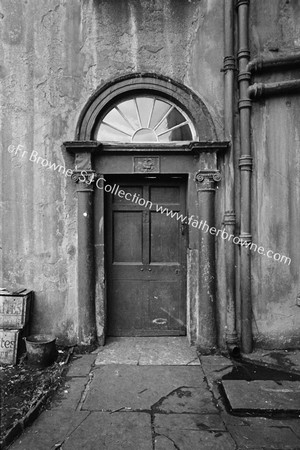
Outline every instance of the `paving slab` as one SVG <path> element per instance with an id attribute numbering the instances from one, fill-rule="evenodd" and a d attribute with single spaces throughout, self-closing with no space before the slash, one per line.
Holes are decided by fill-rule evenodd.
<path id="1" fill-rule="evenodd" d="M 255 426 L 245 426 L 237 425 L 235 426 L 229 426 L 228 429 L 233 438 L 237 444 L 240 450 L 249 449 L 256 449 L 262 448 L 270 450 L 272 449 L 281 450 L 291 449 L 296 450 L 300 450 L 300 440 L 290 428 L 270 426 L 259 425 Z"/>
<path id="2" fill-rule="evenodd" d="M 281 418 L 272 417 L 274 418 L 266 417 L 244 416 L 243 417 L 231 415 L 226 412 L 222 412 L 221 417 L 226 427 L 233 426 L 249 426 L 247 427 L 256 426 L 266 427 L 277 428 L 275 427 L 282 428 L 289 428 L 293 430 L 297 429 L 300 434 L 300 418 Z"/>
<path id="3" fill-rule="evenodd" d="M 200 359 L 203 366 L 206 366 L 213 367 L 215 371 L 217 365 L 217 368 L 223 368 L 226 366 L 233 366 L 233 364 L 230 359 L 224 356 L 220 355 L 200 355 Z"/>
<path id="4" fill-rule="evenodd" d="M 155 450 L 175 450 L 176 448 L 173 441 L 168 437 L 166 436 L 159 435 L 155 437 Z"/>
<path id="5" fill-rule="evenodd" d="M 190 430 L 186 431 L 183 431 L 179 429 L 159 429 L 159 433 L 155 438 L 155 450 L 194 450 L 198 449 L 205 450 L 234 450 L 236 446 L 229 433 L 223 432 L 207 432 Z"/>
<path id="6" fill-rule="evenodd" d="M 290 371 L 294 373 L 300 373 L 300 350 L 268 350 L 258 349 L 250 354 L 242 355 L 244 360 L 267 365 L 276 369 Z"/>
<path id="7" fill-rule="evenodd" d="M 241 411 L 261 410 L 260 411 L 300 411 L 300 381 L 284 381 L 276 382 L 272 380 L 256 380 L 252 381 L 238 380 L 223 380 L 222 384 L 232 410 L 236 412 Z"/>
<path id="8" fill-rule="evenodd" d="M 96 359 L 96 355 L 90 354 L 87 355 L 77 356 L 72 360 L 72 363 L 68 371 L 68 376 L 73 377 L 83 377 L 88 375 L 91 369 L 91 367 L 94 363 Z"/>
<path id="9" fill-rule="evenodd" d="M 90 414 L 80 426 L 76 428 L 70 436 L 63 442 L 63 450 L 94 450 L 98 449 L 121 450 L 152 450 L 151 415 L 144 413 L 109 413 L 95 412 Z"/>
<path id="10" fill-rule="evenodd" d="M 285 426 L 287 426 L 292 429 L 295 434 L 299 439 L 300 441 L 300 418 L 296 418 L 298 419 L 290 419 L 286 421 L 284 421 Z M 300 449 L 300 444 L 299 447 Z"/>
<path id="11" fill-rule="evenodd" d="M 177 429 L 184 430 L 207 431 L 226 431 L 225 426 L 219 414 L 154 414 L 154 427 L 156 432 L 159 433 L 159 428 Z"/>
<path id="12" fill-rule="evenodd" d="M 65 438 L 70 433 L 84 421 L 90 413 L 88 412 L 76 412 L 71 409 L 62 409 L 60 410 L 51 410 L 45 411 L 39 416 L 31 427 L 27 428 L 23 434 L 16 441 L 10 448 L 10 450 L 47 450 L 54 449 L 56 444 L 62 442 Z"/>
<path id="13" fill-rule="evenodd" d="M 209 375 L 212 381 L 219 379 L 223 376 L 231 372 L 233 367 L 233 364 L 231 360 L 225 357 L 217 355 L 212 355 L 208 356 L 200 356 L 201 365 L 205 373 Z"/>
<path id="14" fill-rule="evenodd" d="M 130 337 L 128 338 L 108 338 L 105 346 L 100 349 L 97 355 L 95 365 L 117 364 L 140 365 L 201 365 L 195 348 L 191 347 L 186 337 Z"/>
<path id="15" fill-rule="evenodd" d="M 68 377 L 64 383 L 59 389 L 53 401 L 52 409 L 60 408 L 63 403 L 64 408 L 71 408 L 75 410 L 79 404 L 86 385 L 88 383 L 89 377 L 78 377 L 70 378 Z"/>
<path id="16" fill-rule="evenodd" d="M 109 411 L 121 408 L 130 408 L 133 410 L 150 410 L 156 403 L 159 408 L 162 401 L 176 390 L 187 387 L 198 388 L 198 399 L 202 395 L 205 400 L 209 398 L 212 400 L 211 395 L 203 378 L 203 374 L 199 366 L 139 366 L 117 365 L 110 365 L 106 366 L 101 366 L 95 370 L 93 379 L 89 386 L 89 390 L 81 409 L 93 411 Z M 190 401 L 192 397 L 189 393 L 187 397 L 183 394 L 181 399 L 182 403 L 186 400 Z M 173 407 L 177 410 L 178 403 Z M 211 410 L 214 411 L 213 404 Z M 197 411 L 193 412 L 199 412 L 199 406 Z"/>
<path id="17" fill-rule="evenodd" d="M 189 347 L 187 338 L 158 338 L 112 338 L 98 354 L 84 355 L 75 359 L 68 373 L 68 378 L 52 405 L 52 409 L 43 413 L 9 449 L 14 450 L 56 450 L 83 450 L 105 449 L 112 450 L 152 450 L 155 439 L 155 450 L 243 450 L 247 449 L 264 450 L 300 450 L 300 418 L 280 419 L 261 417 L 236 417 L 216 406 L 219 396 L 216 380 L 233 368 L 230 359 L 218 355 L 200 356 L 201 366 L 194 350 Z M 231 396 L 245 408 L 245 401 L 255 402 L 255 409 L 264 396 L 274 395 L 298 398 L 300 387 L 289 381 L 264 385 L 265 381 L 258 381 L 261 388 L 256 398 L 251 390 L 246 392 L 243 385 Z M 225 383 L 250 383 L 242 380 L 224 380 Z M 282 409 L 283 397 L 277 397 L 277 402 Z"/>
<path id="18" fill-rule="evenodd" d="M 169 394 L 155 405 L 153 406 L 154 410 L 163 413 L 217 413 L 218 409 L 213 402 L 212 394 L 206 387 L 204 388 L 181 387 L 183 388 L 177 389 Z"/>
<path id="19" fill-rule="evenodd" d="M 166 450 L 170 449 L 191 450 L 197 449 L 212 450 L 234 450 L 236 447 L 234 442 L 225 428 L 220 417 L 216 414 L 204 415 L 206 414 L 155 414 L 154 421 L 154 428 L 156 436 L 155 441 L 155 450 Z"/>

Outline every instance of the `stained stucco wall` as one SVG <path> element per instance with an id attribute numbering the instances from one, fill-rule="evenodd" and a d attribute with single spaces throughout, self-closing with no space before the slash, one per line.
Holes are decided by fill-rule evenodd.
<path id="1" fill-rule="evenodd" d="M 73 139 L 78 116 L 87 100 L 99 85 L 126 73 L 139 72 L 157 72 L 182 82 L 195 91 L 206 104 L 215 122 L 218 135 L 222 140 L 223 108 L 222 75 L 220 71 L 223 58 L 223 11 L 219 0 L 81 0 L 13 0 L 1 0 L 0 17 L 1 41 L 0 45 L 1 107 L 1 161 L 2 263 L 3 285 L 23 285 L 36 291 L 32 322 L 32 332 L 52 332 L 65 341 L 75 342 L 77 329 L 76 267 L 77 249 L 75 187 L 70 178 L 44 167 L 29 159 L 32 152 L 48 161 L 72 168 L 72 158 L 60 150 L 62 142 Z M 17 154 L 8 152 L 9 145 L 22 146 Z"/>
<path id="2" fill-rule="evenodd" d="M 256 338 L 261 345 L 290 347 L 299 345 L 300 307 L 296 305 L 296 299 L 300 290 L 299 270 L 300 262 L 300 147 L 299 139 L 300 133 L 300 94 L 288 95 L 281 95 L 255 102 L 252 109 L 252 135 L 254 160 L 252 214 L 253 241 L 261 245 L 267 250 L 271 250 L 292 258 L 290 265 L 278 262 L 256 253 L 252 254 L 252 286 L 254 314 L 254 331 Z M 296 0 L 251 1 L 251 25 L 250 29 L 252 57 L 260 55 L 273 56 L 300 51 L 300 3 Z M 271 82 L 299 78 L 299 70 L 268 72 L 254 76 L 254 82 Z"/>

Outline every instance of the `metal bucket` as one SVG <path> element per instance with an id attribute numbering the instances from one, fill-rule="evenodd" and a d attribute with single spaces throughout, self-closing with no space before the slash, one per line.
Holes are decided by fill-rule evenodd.
<path id="1" fill-rule="evenodd" d="M 26 344 L 27 360 L 30 365 L 38 367 L 46 367 L 54 363 L 57 357 L 58 353 L 56 347 L 56 337 L 49 335 L 33 335 L 24 338 L 25 344 Z"/>

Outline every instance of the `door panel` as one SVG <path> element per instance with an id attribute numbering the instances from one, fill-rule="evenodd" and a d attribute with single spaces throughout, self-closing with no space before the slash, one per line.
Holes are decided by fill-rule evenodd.
<path id="1" fill-rule="evenodd" d="M 150 259 L 151 263 L 180 263 L 180 242 L 178 238 L 179 235 L 178 230 L 179 222 L 165 215 L 151 211 L 150 216 L 151 217 L 150 224 Z"/>
<path id="2" fill-rule="evenodd" d="M 119 189 L 131 194 L 131 201 L 106 193 L 106 244 L 107 254 L 106 258 L 108 289 L 107 305 L 108 313 L 108 336 L 186 335 L 186 236 L 181 233 L 181 221 L 156 211 L 157 205 L 179 213 L 185 215 L 185 185 L 183 179 L 135 178 L 135 182 L 119 178 L 106 181 L 110 184 L 118 184 Z M 138 198 L 143 198 L 147 203 L 143 206 L 144 202 L 140 202 L 142 206 L 138 204 Z"/>
<path id="3" fill-rule="evenodd" d="M 136 212 L 132 211 L 113 211 L 113 259 L 114 263 L 121 262 L 142 262 L 142 235 L 143 211 Z"/>

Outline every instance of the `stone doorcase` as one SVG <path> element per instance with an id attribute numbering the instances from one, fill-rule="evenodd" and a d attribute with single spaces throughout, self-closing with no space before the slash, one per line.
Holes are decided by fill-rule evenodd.
<path id="1" fill-rule="evenodd" d="M 105 193 L 106 175 L 154 174 L 178 175 L 186 177 L 187 187 L 187 216 L 185 227 L 188 238 L 187 263 L 187 325 L 187 335 L 191 344 L 195 344 L 203 351 L 208 352 L 217 347 L 216 298 L 215 248 L 215 236 L 208 230 L 215 226 L 215 188 L 222 176 L 218 169 L 218 153 L 226 151 L 229 142 L 217 141 L 213 122 L 205 105 L 187 88 L 158 75 L 134 74 L 117 80 L 100 88 L 87 103 L 79 119 L 74 141 L 64 143 L 65 150 L 74 155 L 74 169 L 73 180 L 77 183 L 78 251 L 78 332 L 80 345 L 90 345 L 96 338 L 101 346 L 105 343 L 107 317 L 106 306 L 109 301 L 106 295 L 105 241 L 104 234 L 105 218 L 104 195 L 111 195 L 108 188 Z M 142 93 L 155 94 L 172 101 L 188 114 L 196 130 L 196 139 L 190 142 L 146 143 L 106 143 L 95 140 L 97 128 L 105 112 L 119 98 L 123 98 Z"/>

